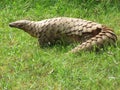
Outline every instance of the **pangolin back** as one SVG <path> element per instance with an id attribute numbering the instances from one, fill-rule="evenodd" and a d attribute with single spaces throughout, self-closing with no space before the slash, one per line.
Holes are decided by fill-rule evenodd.
<path id="1" fill-rule="evenodd" d="M 77 52 L 81 50 L 90 50 L 97 46 L 97 49 L 105 44 L 113 44 L 117 39 L 117 38 L 113 31 L 107 27 L 101 24 L 94 22 L 81 19 L 75 18 L 61 17 L 57 17 L 59 18 L 53 18 L 40 21 L 35 22 L 35 21 L 22 20 L 14 22 L 9 24 L 12 28 L 13 27 L 19 28 L 30 34 L 30 35 L 38 38 L 39 42 L 39 44 L 43 46 L 47 44 L 51 44 L 56 42 L 58 40 L 62 40 L 66 42 L 81 42 L 81 44 L 77 46 L 69 52 L 75 53 L 73 52 Z"/>

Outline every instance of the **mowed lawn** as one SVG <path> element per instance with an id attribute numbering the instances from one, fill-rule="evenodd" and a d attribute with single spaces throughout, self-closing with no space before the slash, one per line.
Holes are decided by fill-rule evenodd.
<path id="1" fill-rule="evenodd" d="M 0 90 L 120 90 L 120 1 L 118 0 L 1 0 L 0 3 Z M 97 22 L 104 24 L 114 29 L 115 32 L 118 37 L 118 40 L 116 44 L 116 47 L 112 46 L 108 47 L 106 45 L 105 51 L 101 50 L 99 53 L 93 52 L 89 52 L 87 51 L 76 54 L 70 54 L 66 55 L 65 53 L 73 48 L 75 46 L 69 45 L 65 46 L 61 45 L 56 45 L 51 47 L 41 48 L 38 43 L 37 39 L 32 37 L 26 33 L 19 29 L 11 28 L 9 27 L 9 23 L 18 20 L 25 19 L 38 21 L 39 20 L 56 17 L 60 17 L 60 16 L 80 18 Z"/>

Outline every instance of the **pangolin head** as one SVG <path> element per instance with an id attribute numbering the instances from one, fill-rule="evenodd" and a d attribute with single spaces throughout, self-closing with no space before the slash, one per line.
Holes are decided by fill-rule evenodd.
<path id="1" fill-rule="evenodd" d="M 23 29 L 26 25 L 27 24 L 31 21 L 28 20 L 21 20 L 17 21 L 10 23 L 9 24 L 10 27 L 15 27 L 16 28 Z"/>

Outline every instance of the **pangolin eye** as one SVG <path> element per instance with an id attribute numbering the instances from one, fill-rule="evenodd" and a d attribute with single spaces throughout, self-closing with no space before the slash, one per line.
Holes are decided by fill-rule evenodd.
<path id="1" fill-rule="evenodd" d="M 22 27 L 23 27 L 23 24 L 20 24 L 17 26 Z"/>

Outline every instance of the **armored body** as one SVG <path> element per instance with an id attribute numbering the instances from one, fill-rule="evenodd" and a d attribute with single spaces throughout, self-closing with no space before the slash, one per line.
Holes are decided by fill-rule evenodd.
<path id="1" fill-rule="evenodd" d="M 116 40 L 117 38 L 113 31 L 107 27 L 101 24 L 94 22 L 81 19 L 76 18 L 60 17 L 59 17 L 57 18 L 46 19 L 41 21 L 37 21 L 21 20 L 10 23 L 9 26 L 12 27 L 18 28 L 23 30 L 28 33 L 32 36 L 38 38 L 39 43 L 41 46 L 50 45 L 48 44 L 53 44 L 57 41 L 60 40 L 64 42 L 76 42 L 81 43 L 78 45 L 69 52 L 75 53 L 81 50 L 92 50 L 96 45 L 98 49 L 99 48 L 103 46 L 105 44 L 110 45 L 108 44 L 113 44 Z"/>

